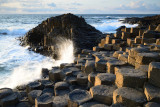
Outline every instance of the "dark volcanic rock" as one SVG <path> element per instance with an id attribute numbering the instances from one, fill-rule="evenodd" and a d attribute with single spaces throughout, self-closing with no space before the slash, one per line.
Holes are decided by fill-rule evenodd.
<path id="1" fill-rule="evenodd" d="M 80 17 L 74 15 L 69 13 L 70 14 L 64 14 L 59 16 L 48 18 L 48 19 L 44 21 L 36 27 L 30 30 L 24 37 L 20 38 L 21 44 L 22 46 L 30 45 L 31 47 L 30 49 L 47 56 L 53 56 L 53 54 L 55 54 L 57 48 L 55 44 L 60 43 L 64 40 L 62 39 L 65 38 L 73 40 L 74 44 L 77 49 L 92 49 L 93 46 L 97 45 L 101 37 L 103 36 L 102 33 L 86 23 L 84 18 Z"/>
<path id="2" fill-rule="evenodd" d="M 152 25 L 156 25 L 160 24 L 160 15 L 155 15 L 157 16 L 149 16 L 141 18 L 136 17 L 128 18 L 124 18 L 126 19 L 122 22 L 126 23 L 135 24 L 139 24 L 139 26 L 145 26 Z"/>

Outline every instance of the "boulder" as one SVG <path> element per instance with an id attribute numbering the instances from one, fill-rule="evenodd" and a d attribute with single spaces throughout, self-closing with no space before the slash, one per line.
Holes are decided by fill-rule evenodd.
<path id="1" fill-rule="evenodd" d="M 54 97 L 52 107 L 67 107 L 68 103 L 68 95 L 64 95 L 62 96 L 56 96 Z"/>
<path id="2" fill-rule="evenodd" d="M 138 88 L 142 88 L 144 84 L 147 80 L 147 73 L 136 69 L 124 68 L 116 72 L 116 82 L 115 82 L 118 88 L 119 87 L 129 87 Z"/>
<path id="3" fill-rule="evenodd" d="M 77 81 L 78 85 L 87 85 L 88 83 L 88 76 L 86 74 L 82 73 L 81 73 L 77 75 Z"/>
<path id="4" fill-rule="evenodd" d="M 148 73 L 148 78 L 150 83 L 158 87 L 160 87 L 160 77 L 159 79 L 160 75 L 160 62 L 153 62 L 149 64 Z"/>
<path id="5" fill-rule="evenodd" d="M 113 61 L 108 61 L 107 63 L 107 67 L 108 71 L 106 72 L 110 73 L 114 73 L 114 67 L 119 66 L 123 66 L 127 64 L 123 61 L 115 60 L 111 60 Z"/>
<path id="6" fill-rule="evenodd" d="M 130 33 L 126 32 L 122 32 L 122 36 L 121 39 L 123 40 L 127 40 L 127 38 L 130 38 Z"/>
<path id="7" fill-rule="evenodd" d="M 107 62 L 106 60 L 98 60 L 100 61 L 96 62 L 95 63 L 96 72 L 101 72 L 105 73 L 106 72 L 106 68 Z"/>
<path id="8" fill-rule="evenodd" d="M 97 73 L 92 72 L 92 74 L 91 72 L 88 76 L 88 80 L 89 84 L 88 83 L 89 87 L 90 87 L 94 86 L 95 82 L 95 78 L 97 74 Z"/>
<path id="9" fill-rule="evenodd" d="M 103 51 L 103 48 L 98 46 L 94 46 L 93 49 L 93 51 L 98 51 L 96 52 Z"/>
<path id="10" fill-rule="evenodd" d="M 82 54 L 88 55 L 92 53 L 94 51 L 87 49 L 83 49 L 82 52 Z"/>
<path id="11" fill-rule="evenodd" d="M 64 79 L 64 81 L 69 83 L 69 84 L 73 85 L 77 84 L 77 77 L 75 76 L 66 76 Z"/>
<path id="12" fill-rule="evenodd" d="M 145 84 L 144 88 L 144 92 L 146 96 L 148 101 L 151 102 L 155 102 L 160 103 L 160 88 L 158 87 L 156 87 L 152 85 L 147 83 L 148 84 Z"/>
<path id="13" fill-rule="evenodd" d="M 46 68 L 42 68 L 42 69 L 41 73 L 42 71 L 42 76 L 45 77 L 47 77 L 49 73 L 49 70 Z"/>
<path id="14" fill-rule="evenodd" d="M 104 104 L 96 104 L 90 107 L 110 107 Z"/>
<path id="15" fill-rule="evenodd" d="M 143 38 L 142 40 L 142 44 L 145 44 L 143 45 L 147 44 L 156 43 L 156 38 Z"/>
<path id="16" fill-rule="evenodd" d="M 91 100 L 92 98 L 92 97 L 88 91 L 76 89 L 70 93 L 69 94 L 68 107 L 79 107 L 79 105 L 86 103 L 86 102 Z"/>
<path id="17" fill-rule="evenodd" d="M 47 80 L 42 80 L 40 81 L 43 88 L 52 88 L 53 87 L 53 83 L 51 81 Z"/>
<path id="18" fill-rule="evenodd" d="M 70 89 L 61 89 L 59 90 L 54 90 L 55 96 L 59 96 L 68 95 L 70 93 Z"/>
<path id="19" fill-rule="evenodd" d="M 42 94 L 46 93 L 52 95 L 54 95 L 54 88 L 45 88 L 42 90 Z"/>
<path id="20" fill-rule="evenodd" d="M 127 38 L 127 44 L 128 46 L 132 46 L 135 41 L 133 38 Z"/>
<path id="21" fill-rule="evenodd" d="M 22 102 L 18 103 L 15 107 L 32 107 L 30 103 L 29 105 L 29 102 Z"/>
<path id="22" fill-rule="evenodd" d="M 155 30 L 156 31 L 160 32 L 160 23 Z"/>
<path id="23" fill-rule="evenodd" d="M 142 38 L 135 38 L 134 43 L 139 44 L 143 43 L 142 42 Z"/>
<path id="24" fill-rule="evenodd" d="M 160 104 L 158 103 L 153 102 L 149 102 L 147 103 L 142 107 L 160 107 Z"/>
<path id="25" fill-rule="evenodd" d="M 72 85 L 68 88 L 70 88 L 70 91 L 72 91 L 76 89 L 84 90 L 88 90 L 88 86 L 76 85 Z"/>
<path id="26" fill-rule="evenodd" d="M 126 66 L 118 66 L 114 68 L 115 72 L 116 75 L 116 72 L 122 69 L 129 68 L 130 69 L 134 69 L 135 67 L 128 65 Z"/>
<path id="27" fill-rule="evenodd" d="M 119 103 L 115 103 L 117 104 L 113 104 L 109 107 L 127 107 Z"/>
<path id="28" fill-rule="evenodd" d="M 18 97 L 18 99 L 21 103 L 21 101 L 26 101 L 27 99 L 27 92 L 25 91 L 17 91 L 16 93 Z"/>
<path id="29" fill-rule="evenodd" d="M 119 54 L 123 54 L 123 51 L 115 51 L 113 55 L 113 57 L 118 58 Z"/>
<path id="30" fill-rule="evenodd" d="M 35 107 L 52 107 L 52 104 L 53 98 L 50 94 L 46 93 L 44 94 L 43 94 L 35 99 Z"/>
<path id="31" fill-rule="evenodd" d="M 149 25 L 148 30 L 155 30 L 157 26 L 155 25 Z"/>
<path id="32" fill-rule="evenodd" d="M 1 99 L 13 93 L 12 89 L 8 88 L 3 88 L 1 89 L 0 90 L 0 99 Z"/>
<path id="33" fill-rule="evenodd" d="M 85 71 L 83 71 L 87 74 L 91 74 L 90 73 L 95 71 L 95 62 L 93 61 L 86 61 L 85 67 Z"/>
<path id="34" fill-rule="evenodd" d="M 129 56 L 133 57 L 134 58 L 139 54 L 137 53 L 142 53 L 149 52 L 149 48 L 132 48 L 129 52 Z"/>
<path id="35" fill-rule="evenodd" d="M 0 105 L 1 107 L 9 107 L 9 106 L 15 106 L 18 103 L 18 95 L 17 95 L 18 94 L 13 92 L 11 94 L 8 89 L 4 89 L 0 91 L 2 92 L 2 94 L 0 93 L 1 94 L 1 98 L 0 98 Z M 3 92 L 2 91 L 3 91 Z M 9 94 L 10 93 L 10 94 Z M 2 97 L 3 96 L 3 97 Z"/>
<path id="36" fill-rule="evenodd" d="M 111 44 L 105 44 L 104 47 L 105 50 L 110 51 L 113 49 L 113 45 Z"/>
<path id="37" fill-rule="evenodd" d="M 116 76 L 114 74 L 106 73 L 99 73 L 95 78 L 95 86 L 100 85 L 113 85 L 115 82 Z"/>
<path id="38" fill-rule="evenodd" d="M 60 73 L 61 75 L 61 70 L 59 69 L 54 69 L 50 71 L 49 74 L 49 80 L 55 82 L 60 81 L 61 80 Z"/>
<path id="39" fill-rule="evenodd" d="M 148 30 L 144 32 L 142 36 L 142 38 L 155 38 L 157 34 L 155 31 L 152 31 Z"/>
<path id="40" fill-rule="evenodd" d="M 107 44 L 111 44 L 113 38 L 116 38 L 112 35 L 107 35 L 105 39 L 106 43 Z"/>
<path id="41" fill-rule="evenodd" d="M 125 28 L 125 31 L 123 32 L 129 32 L 130 34 L 131 28 Z"/>
<path id="42" fill-rule="evenodd" d="M 38 82 L 34 81 L 36 82 L 32 82 L 27 85 L 26 88 L 27 93 L 28 93 L 33 90 L 37 90 L 41 89 L 41 84 L 42 83 Z"/>
<path id="43" fill-rule="evenodd" d="M 121 39 L 112 39 L 112 44 L 117 44 L 121 42 Z"/>
<path id="44" fill-rule="evenodd" d="M 109 106 L 102 104 L 98 103 L 100 102 L 92 101 L 88 101 L 90 102 L 87 102 L 79 106 L 80 107 L 109 107 Z"/>
<path id="45" fill-rule="evenodd" d="M 42 93 L 42 91 L 40 90 L 34 90 L 30 92 L 29 91 L 28 96 L 29 101 L 31 104 L 35 104 L 35 99 L 41 95 Z"/>
<path id="46" fill-rule="evenodd" d="M 127 63 L 128 61 L 128 55 L 119 54 L 118 59 Z"/>
<path id="47" fill-rule="evenodd" d="M 133 33 L 133 35 L 138 36 L 139 34 L 139 32 L 140 28 L 131 28 L 130 33 Z"/>
<path id="48" fill-rule="evenodd" d="M 136 58 L 136 62 L 142 65 L 148 64 L 152 62 L 159 61 L 160 61 L 159 57 L 160 57 L 159 53 L 153 53 L 155 52 L 149 53 L 145 53 L 147 52 L 143 53 L 139 53 Z"/>
<path id="49" fill-rule="evenodd" d="M 111 105 L 112 104 L 113 96 L 113 91 L 117 89 L 115 88 L 117 87 L 113 86 L 99 85 L 97 86 L 93 86 L 95 87 L 90 88 L 90 92 L 94 100 L 98 101 L 99 102 L 104 104 Z"/>
<path id="50" fill-rule="evenodd" d="M 116 103 L 120 103 L 128 107 L 142 106 L 146 101 L 146 98 L 143 92 L 138 91 L 132 88 L 123 87 L 121 88 L 116 89 L 113 93 L 113 101 L 114 105 Z"/>
<path id="51" fill-rule="evenodd" d="M 69 89 L 69 84 L 66 82 L 57 82 L 54 87 L 54 90 L 58 90 Z"/>
<path id="52" fill-rule="evenodd" d="M 128 58 L 128 63 L 133 66 L 136 66 L 136 61 L 135 57 L 133 57 L 129 55 Z"/>

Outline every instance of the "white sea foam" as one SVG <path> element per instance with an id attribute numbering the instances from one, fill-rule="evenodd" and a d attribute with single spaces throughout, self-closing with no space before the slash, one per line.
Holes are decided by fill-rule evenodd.
<path id="1" fill-rule="evenodd" d="M 125 24 L 117 20 L 103 20 L 102 23 L 94 24 L 91 25 L 93 26 L 97 29 L 104 33 L 115 33 L 115 30 L 121 26 L 131 27 L 135 27 L 138 25 L 136 24 L 132 25 L 128 24 Z"/>
<path id="2" fill-rule="evenodd" d="M 18 85 L 26 84 L 30 82 L 41 78 L 41 69 L 43 68 L 47 68 L 51 69 L 54 66 L 58 66 L 62 63 L 72 63 L 74 59 L 74 52 L 73 43 L 72 41 L 67 39 L 63 39 L 58 45 L 58 47 L 60 55 L 60 59 L 56 61 L 54 59 L 43 56 L 39 54 L 33 52 L 29 52 L 26 48 L 21 47 L 15 44 L 16 45 L 11 44 L 6 50 L 8 52 L 5 57 L 9 56 L 8 57 L 8 58 L 0 58 L 1 62 L 1 64 L 4 64 L 5 62 L 8 64 L 11 64 L 11 66 L 15 66 L 12 73 L 10 72 L 6 72 L 9 74 L 4 75 L 5 72 L 0 72 L 3 74 L 3 78 L 1 78 L 0 83 L 1 81 L 0 88 L 6 87 L 13 88 L 14 88 Z M 10 46 L 15 46 L 11 48 Z M 4 51 L 3 56 L 5 53 Z M 6 66 L 10 67 L 8 65 Z"/>
<path id="3" fill-rule="evenodd" d="M 0 29 L 0 34 L 4 34 L 7 35 L 5 34 L 10 35 L 23 35 L 30 29 Z"/>

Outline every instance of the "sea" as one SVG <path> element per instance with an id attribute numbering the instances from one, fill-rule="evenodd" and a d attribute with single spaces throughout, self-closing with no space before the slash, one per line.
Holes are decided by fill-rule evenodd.
<path id="1" fill-rule="evenodd" d="M 20 46 L 20 41 L 16 38 L 23 36 L 31 29 L 35 27 L 39 24 L 44 20 L 51 17 L 57 16 L 59 14 L 0 14 L 0 88 L 4 88 L 6 87 L 11 88 L 15 88 L 16 86 L 26 84 L 33 81 L 37 80 L 41 78 L 41 70 L 42 68 L 46 68 L 50 69 L 55 66 L 59 66 L 62 63 L 69 63 L 73 62 L 74 58 L 74 47 L 72 41 L 68 40 L 64 41 L 64 43 L 62 46 L 61 53 L 67 53 L 70 55 L 63 55 L 62 59 L 61 59 L 57 61 L 53 59 L 28 50 L 28 46 L 24 47 Z M 77 14 L 78 16 L 82 16 L 86 21 L 89 24 L 93 26 L 97 29 L 104 33 L 115 33 L 117 28 L 121 26 L 131 27 L 135 27 L 138 25 L 136 24 L 133 25 L 129 24 L 125 24 L 118 20 L 121 20 L 127 17 L 137 17 L 154 16 L 151 14 Z"/>

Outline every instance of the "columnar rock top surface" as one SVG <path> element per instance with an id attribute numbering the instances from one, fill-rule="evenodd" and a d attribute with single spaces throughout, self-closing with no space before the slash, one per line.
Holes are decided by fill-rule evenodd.
<path id="1" fill-rule="evenodd" d="M 160 62 L 159 58 L 160 50 L 160 38 L 159 25 L 150 25 L 145 27 L 145 29 L 140 27 L 133 28 L 129 28 L 123 27 L 118 31 L 114 34 L 108 34 L 98 43 L 91 49 L 82 49 L 82 51 L 75 55 L 74 63 L 70 64 L 65 63 L 60 65 L 60 67 L 53 67 L 52 70 L 42 69 L 42 79 L 38 80 L 22 86 L 18 86 L 16 89 L 12 89 L 6 88 L 0 89 L 0 106 L 5 107 L 12 106 L 19 107 L 22 105 L 29 107 L 33 106 L 38 107 L 89 107 L 137 107 L 155 107 L 160 105 Z M 55 23 L 55 26 L 59 26 L 59 23 Z M 63 26 L 63 28 L 68 28 L 68 26 Z M 63 23 L 70 24 L 64 21 Z"/>

